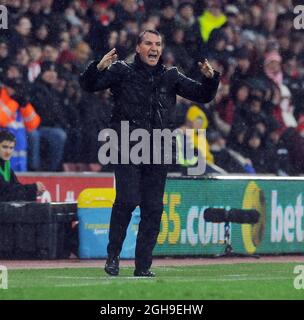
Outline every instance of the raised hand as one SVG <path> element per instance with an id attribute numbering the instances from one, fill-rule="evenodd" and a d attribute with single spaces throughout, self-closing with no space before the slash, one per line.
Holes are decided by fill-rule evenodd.
<path id="1" fill-rule="evenodd" d="M 106 68 L 110 65 L 116 60 L 118 56 L 117 55 L 116 50 L 114 47 L 113 49 L 103 56 L 103 57 L 99 63 L 98 62 L 97 69 L 100 71 L 104 70 Z"/>
<path id="2" fill-rule="evenodd" d="M 201 73 L 208 78 L 213 78 L 214 74 L 214 70 L 210 64 L 207 59 L 204 59 L 204 61 L 198 63 Z"/>

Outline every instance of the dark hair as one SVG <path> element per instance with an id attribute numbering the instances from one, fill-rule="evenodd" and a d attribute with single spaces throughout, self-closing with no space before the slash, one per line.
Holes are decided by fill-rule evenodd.
<path id="1" fill-rule="evenodd" d="M 246 133 L 245 138 L 244 140 L 247 145 L 249 141 L 250 140 L 255 137 L 260 139 L 261 140 L 262 140 L 262 136 L 260 132 L 254 127 L 250 127 L 250 129 L 249 127 Z"/>
<path id="2" fill-rule="evenodd" d="M 144 35 L 147 33 L 151 33 L 156 35 L 160 37 L 161 37 L 161 34 L 157 31 L 152 29 L 149 29 L 145 30 L 139 34 L 137 41 L 137 45 L 139 45 L 143 40 Z"/>
<path id="3" fill-rule="evenodd" d="M 4 141 L 8 141 L 16 143 L 16 139 L 15 137 L 10 131 L 6 130 L 0 130 L 0 143 L 2 143 Z"/>
<path id="4" fill-rule="evenodd" d="M 24 20 L 24 18 L 29 20 L 31 23 L 31 20 L 29 16 L 25 15 L 22 15 L 18 17 L 15 22 L 15 25 L 18 25 L 23 18 Z"/>

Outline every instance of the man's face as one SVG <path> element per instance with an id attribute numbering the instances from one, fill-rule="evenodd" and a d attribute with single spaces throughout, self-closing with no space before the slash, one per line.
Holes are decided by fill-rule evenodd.
<path id="1" fill-rule="evenodd" d="M 21 34 L 23 36 L 28 36 L 30 34 L 31 30 L 32 27 L 31 22 L 29 19 L 24 17 L 24 18 L 21 19 L 16 27 L 17 32 Z"/>
<path id="2" fill-rule="evenodd" d="M 90 54 L 91 52 L 89 47 L 85 45 L 79 45 L 77 49 L 75 51 L 76 58 L 77 58 L 79 62 L 84 63 L 86 63 L 90 57 Z"/>
<path id="3" fill-rule="evenodd" d="M 162 42 L 161 37 L 155 34 L 147 32 L 143 37 L 143 39 L 141 43 L 137 45 L 136 50 L 140 57 L 143 62 L 151 66 L 156 66 L 162 53 Z"/>
<path id="4" fill-rule="evenodd" d="M 250 65 L 250 60 L 246 58 L 239 58 L 238 61 L 238 65 L 242 70 L 247 71 L 249 69 Z"/>
<path id="5" fill-rule="evenodd" d="M 200 117 L 196 118 L 193 122 L 193 129 L 201 129 L 203 125 L 203 119 Z"/>
<path id="6" fill-rule="evenodd" d="M 275 61 L 272 61 L 268 63 L 267 66 L 268 70 L 274 73 L 277 73 L 281 71 L 281 64 L 279 62 Z"/>
<path id="7" fill-rule="evenodd" d="M 0 43 L 0 58 L 6 58 L 8 55 L 8 48 L 6 44 L 7 43 L 2 43 L 4 42 Z"/>
<path id="8" fill-rule="evenodd" d="M 46 45 L 43 50 L 43 59 L 45 60 L 54 62 L 57 61 L 59 55 L 59 51 L 55 48 L 51 46 L 47 45 Z"/>
<path id="9" fill-rule="evenodd" d="M 10 159 L 13 153 L 15 145 L 15 142 L 3 140 L 0 144 L 0 159 L 4 160 L 5 161 Z"/>
<path id="10" fill-rule="evenodd" d="M 22 76 L 21 72 L 20 71 L 17 67 L 18 66 L 12 65 L 7 69 L 7 71 L 6 75 L 8 79 L 12 79 L 21 78 Z"/>
<path id="11" fill-rule="evenodd" d="M 180 10 L 180 13 L 181 17 L 187 20 L 191 18 L 193 15 L 193 9 L 191 5 L 188 5 L 184 7 Z"/>
<path id="12" fill-rule="evenodd" d="M 43 72 L 42 77 L 43 81 L 44 81 L 49 84 L 55 84 L 57 82 L 58 76 L 57 72 L 53 70 L 47 70 Z"/>
<path id="13" fill-rule="evenodd" d="M 259 137 L 255 136 L 254 136 L 250 138 L 248 142 L 249 146 L 253 149 L 255 149 L 259 148 L 259 147 L 261 144 L 261 139 Z"/>

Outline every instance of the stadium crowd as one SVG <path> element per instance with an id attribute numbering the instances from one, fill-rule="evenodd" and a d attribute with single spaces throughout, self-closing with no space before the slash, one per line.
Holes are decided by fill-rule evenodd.
<path id="1" fill-rule="evenodd" d="M 220 167 L 228 172 L 269 173 L 279 175 L 298 175 L 304 173 L 304 61 L 304 31 L 294 29 L 294 7 L 297 3 L 290 0 L 192 0 L 106 0 L 102 1 L 60 0 L 9 0 L 0 2 L 8 7 L 8 30 L 0 29 L 0 125 L 15 132 L 20 147 L 16 146 L 14 169 L 18 171 L 98 171 L 103 170 L 97 159 L 99 145 L 97 140 L 98 132 L 108 126 L 112 105 L 111 95 L 108 91 L 96 94 L 88 94 L 80 89 L 78 79 L 80 73 L 91 59 L 99 59 L 112 48 L 116 48 L 119 59 L 131 60 L 139 33 L 146 29 L 156 29 L 162 34 L 165 46 L 163 61 L 167 66 L 175 65 L 185 74 L 198 80 L 200 76 L 197 63 L 206 57 L 213 67 L 222 74 L 219 90 L 215 99 L 209 105 L 200 105 L 179 97 L 175 115 L 176 127 L 207 128 L 207 161 Z M 5 97 L 17 102 L 14 117 L 5 119 L 3 104 Z M 30 103 L 40 120 L 33 123 L 26 118 L 24 108 Z M 18 134 L 25 135 L 27 139 L 18 138 Z"/>

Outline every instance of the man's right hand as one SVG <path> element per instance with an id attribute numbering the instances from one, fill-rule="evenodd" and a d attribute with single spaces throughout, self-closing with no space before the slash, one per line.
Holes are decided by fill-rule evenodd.
<path id="1" fill-rule="evenodd" d="M 118 57 L 116 53 L 116 49 L 114 48 L 106 54 L 104 56 L 98 64 L 97 67 L 98 70 L 101 71 L 103 70 L 113 63 L 117 58 Z"/>
<path id="2" fill-rule="evenodd" d="M 37 191 L 37 195 L 39 196 L 43 194 L 44 192 L 45 190 L 46 192 L 46 188 L 43 183 L 38 181 L 37 183 L 36 181 Z"/>

